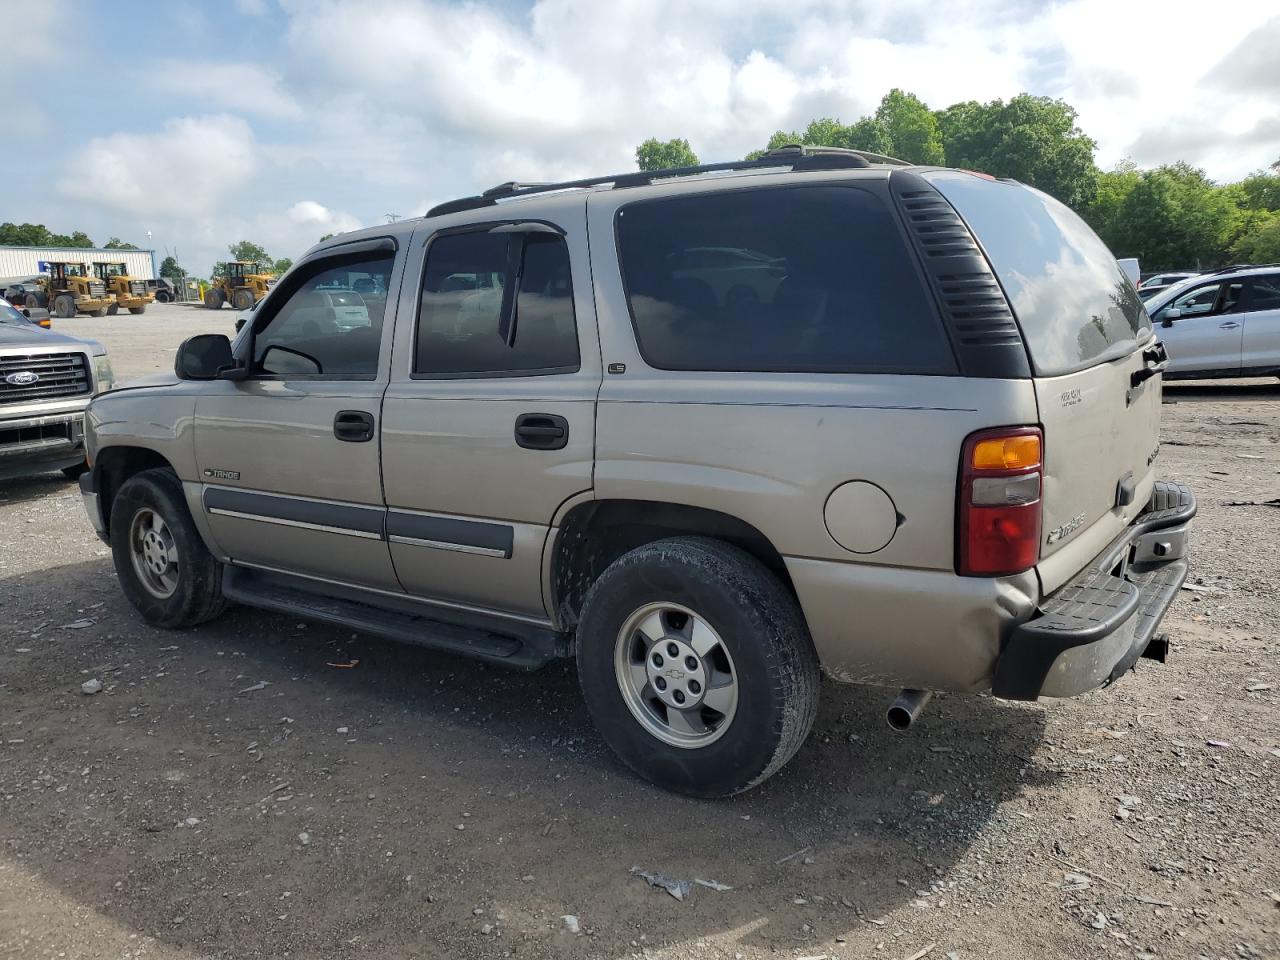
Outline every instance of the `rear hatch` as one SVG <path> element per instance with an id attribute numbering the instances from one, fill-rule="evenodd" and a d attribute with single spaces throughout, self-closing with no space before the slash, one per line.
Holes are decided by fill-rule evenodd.
<path id="1" fill-rule="evenodd" d="M 1140 512 L 1151 492 L 1159 433 L 1161 378 L 1149 372 L 1157 363 L 1150 321 L 1135 288 L 1104 244 L 1074 212 L 1045 194 L 1020 184 L 997 181 L 955 171 L 939 171 L 925 175 L 965 219 L 984 250 L 1011 304 L 1030 357 L 1044 441 L 1041 560 L 1037 568 L 1045 593 L 1053 591 L 1090 562 Z"/>

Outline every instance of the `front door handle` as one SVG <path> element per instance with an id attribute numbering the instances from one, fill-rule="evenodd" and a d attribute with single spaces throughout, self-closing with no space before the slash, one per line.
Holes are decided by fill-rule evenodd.
<path id="1" fill-rule="evenodd" d="M 520 415 L 515 422 L 515 439 L 517 444 L 524 448 L 538 450 L 555 450 L 562 449 L 567 445 L 569 430 L 568 422 L 564 417 L 547 414 L 529 413 Z"/>
<path id="2" fill-rule="evenodd" d="M 375 428 L 374 418 L 371 414 L 361 411 L 344 410 L 338 412 L 335 417 L 333 429 L 335 437 L 340 440 L 348 442 L 367 442 L 373 439 Z"/>
<path id="3" fill-rule="evenodd" d="M 1226 330 L 1235 329 L 1239 327 L 1239 323 L 1232 321 L 1227 321 L 1219 325 L 1219 328 Z"/>

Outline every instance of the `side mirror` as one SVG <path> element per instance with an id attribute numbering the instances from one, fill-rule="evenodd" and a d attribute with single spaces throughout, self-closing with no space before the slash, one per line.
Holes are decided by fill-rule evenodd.
<path id="1" fill-rule="evenodd" d="M 218 379 L 221 371 L 234 365 L 235 361 L 232 353 L 230 340 L 224 334 L 202 334 L 188 338 L 182 343 L 175 356 L 175 374 L 182 380 L 209 380 Z"/>
<path id="2" fill-rule="evenodd" d="M 1176 308 L 1170 308 L 1164 312 L 1162 319 L 1162 326 L 1166 328 L 1173 326 L 1173 321 L 1181 317 L 1181 311 Z"/>

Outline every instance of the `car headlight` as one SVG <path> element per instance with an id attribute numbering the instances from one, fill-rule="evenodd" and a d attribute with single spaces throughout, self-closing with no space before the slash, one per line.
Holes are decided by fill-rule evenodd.
<path id="1" fill-rule="evenodd" d="M 111 389 L 114 384 L 114 377 L 109 357 L 105 355 L 94 356 L 94 369 L 98 392 Z"/>

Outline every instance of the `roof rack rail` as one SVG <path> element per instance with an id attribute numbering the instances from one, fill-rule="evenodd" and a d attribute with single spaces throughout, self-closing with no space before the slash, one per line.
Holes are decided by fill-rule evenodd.
<path id="1" fill-rule="evenodd" d="M 1239 270 L 1252 269 L 1257 269 L 1280 268 L 1280 263 L 1241 263 L 1226 266 L 1205 272 L 1202 276 L 1211 276 Z"/>
<path id="2" fill-rule="evenodd" d="M 879 154 L 842 148 L 796 144 L 787 144 L 766 152 L 756 159 L 703 164 L 650 171 L 640 171 L 553 183 L 525 183 L 510 181 L 491 188 L 476 196 L 465 197 L 439 204 L 427 211 L 426 217 L 431 217 L 494 205 L 500 200 L 521 196 L 607 185 L 617 189 L 648 185 L 656 180 L 718 172 L 787 167 L 796 172 L 867 167 L 873 164 L 909 166 L 908 162 Z"/>

